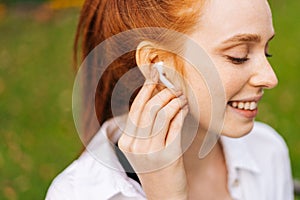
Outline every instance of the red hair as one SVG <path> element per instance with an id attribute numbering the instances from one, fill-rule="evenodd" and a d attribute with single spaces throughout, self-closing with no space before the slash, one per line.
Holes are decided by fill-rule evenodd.
<path id="1" fill-rule="evenodd" d="M 152 27 L 159 27 L 187 34 L 192 32 L 199 19 L 200 8 L 202 7 L 202 1 L 188 0 L 186 1 L 178 0 L 92 0 L 86 0 L 83 6 L 77 30 L 74 47 L 74 57 L 75 65 L 77 65 L 78 51 L 81 47 L 81 57 L 82 61 L 98 44 L 119 33 L 137 28 Z M 111 98 L 113 89 L 115 85 L 122 76 L 131 69 L 136 66 L 135 50 L 120 57 L 111 64 L 108 67 L 97 84 L 98 85 L 95 97 L 95 108 L 85 106 L 82 116 L 83 124 L 83 138 L 85 145 L 92 138 L 95 133 L 91 133 L 91 126 L 93 119 L 91 113 L 96 111 L 99 127 L 105 121 L 112 117 L 111 104 Z M 96 78 L 91 74 L 89 78 L 84 80 L 84 88 L 88 89 L 93 84 L 95 84 Z M 133 45 L 137 46 L 142 39 L 136 39 Z M 91 101 L 88 99 L 83 99 L 83 102 Z M 83 98 L 87 95 L 82 94 Z M 137 91 L 132 98 L 136 96 Z"/>

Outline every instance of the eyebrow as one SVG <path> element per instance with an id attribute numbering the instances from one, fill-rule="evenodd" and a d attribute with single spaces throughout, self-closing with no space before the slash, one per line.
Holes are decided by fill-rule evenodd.
<path id="1" fill-rule="evenodd" d="M 258 43 L 261 42 L 261 36 L 260 36 L 256 34 L 238 34 L 240 35 L 236 35 L 228 39 L 221 43 L 225 44 L 230 43 L 247 42 L 254 42 Z"/>

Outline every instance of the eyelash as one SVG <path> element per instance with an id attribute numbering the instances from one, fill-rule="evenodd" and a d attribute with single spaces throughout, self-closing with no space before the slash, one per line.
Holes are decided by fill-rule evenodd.
<path id="1" fill-rule="evenodd" d="M 226 56 L 228 60 L 232 62 L 234 64 L 238 65 L 243 64 L 250 59 L 246 57 L 242 58 L 240 58 L 228 56 Z M 273 56 L 272 55 L 267 53 L 264 55 L 269 58 Z"/>
<path id="2" fill-rule="evenodd" d="M 265 56 L 269 58 L 272 57 L 272 54 L 270 54 L 266 53 Z"/>
<path id="3" fill-rule="evenodd" d="M 238 58 L 229 56 L 226 56 L 228 60 L 234 64 L 239 65 L 244 63 L 250 59 L 246 57 L 242 58 Z"/>

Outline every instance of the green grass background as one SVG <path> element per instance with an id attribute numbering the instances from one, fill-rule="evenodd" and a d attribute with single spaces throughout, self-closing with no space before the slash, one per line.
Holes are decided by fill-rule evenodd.
<path id="1" fill-rule="evenodd" d="M 78 10 L 64 10 L 53 13 L 48 20 L 38 20 L 38 16 L 21 14 L 17 10 L 9 9 L 5 16 L 0 19 L 0 143 L 0 199 L 43 199 L 51 180 L 73 160 L 77 157 L 81 149 L 81 143 L 75 130 L 72 117 L 71 98 L 74 75 L 71 64 L 72 52 L 72 44 L 78 16 Z M 300 0 L 281 1 L 273 0 L 271 4 L 273 11 L 276 36 L 271 43 L 270 52 L 274 55 L 270 60 L 278 76 L 280 83 L 278 87 L 270 91 L 266 91 L 258 119 L 268 123 L 281 133 L 289 146 L 294 177 L 300 178 L 300 124 L 299 117 L 300 109 L 297 105 L 300 99 L 299 89 L 300 85 L 300 25 L 299 11 L 300 7 Z"/>

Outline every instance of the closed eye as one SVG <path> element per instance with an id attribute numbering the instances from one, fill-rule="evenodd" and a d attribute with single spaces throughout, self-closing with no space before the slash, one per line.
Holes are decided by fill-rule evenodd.
<path id="1" fill-rule="evenodd" d="M 248 57 L 238 58 L 239 57 L 226 56 L 227 59 L 234 64 L 238 65 L 243 64 L 250 59 Z"/>

